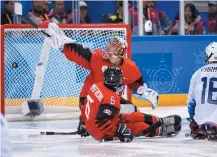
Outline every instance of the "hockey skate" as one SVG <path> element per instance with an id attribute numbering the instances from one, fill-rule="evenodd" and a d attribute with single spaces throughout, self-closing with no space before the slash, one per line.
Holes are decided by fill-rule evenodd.
<path id="1" fill-rule="evenodd" d="M 204 126 L 203 126 L 205 131 L 205 135 L 208 140 L 213 140 L 217 141 L 217 128 L 216 124 L 208 123 L 209 124 L 204 124 Z"/>
<path id="2" fill-rule="evenodd" d="M 172 137 L 176 136 L 180 133 L 181 129 L 181 124 L 178 124 L 174 125 L 164 125 L 159 128 L 159 136 L 164 137 Z"/>
<path id="3" fill-rule="evenodd" d="M 163 119 L 163 124 L 166 125 L 175 125 L 180 124 L 182 120 L 180 116 L 178 115 L 170 115 L 172 116 L 168 116 L 161 119 Z"/>
<path id="4" fill-rule="evenodd" d="M 185 134 L 186 137 L 192 137 L 194 139 L 199 140 L 203 139 L 202 140 L 206 139 L 210 141 L 217 141 L 217 128 L 216 124 L 209 123 L 203 124 L 201 127 L 201 131 L 197 132 L 192 132 L 192 130 L 190 134 Z"/>

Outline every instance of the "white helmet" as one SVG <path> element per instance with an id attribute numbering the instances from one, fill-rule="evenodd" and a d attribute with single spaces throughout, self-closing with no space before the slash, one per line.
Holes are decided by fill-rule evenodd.
<path id="1" fill-rule="evenodd" d="M 213 42 L 209 44 L 206 48 L 206 57 L 208 62 L 212 62 L 217 61 L 217 42 Z"/>

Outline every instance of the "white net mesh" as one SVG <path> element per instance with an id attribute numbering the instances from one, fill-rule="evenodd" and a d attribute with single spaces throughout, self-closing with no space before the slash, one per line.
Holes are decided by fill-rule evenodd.
<path id="1" fill-rule="evenodd" d="M 16 114 L 21 114 L 21 104 L 26 100 L 30 98 L 32 93 L 35 77 L 36 65 L 39 60 L 44 40 L 44 35 L 39 30 L 28 28 L 18 28 L 20 29 L 4 28 L 4 43 L 5 65 L 5 95 L 6 115 L 11 114 L 14 116 Z M 60 113 L 71 112 L 78 108 L 78 97 L 88 72 L 88 71 L 76 64 L 67 60 L 65 56 L 59 51 L 52 49 L 48 61 L 43 86 L 41 92 L 41 97 L 45 106 L 44 116 L 48 113 Z M 65 28 L 63 29 L 66 35 L 81 44 L 88 46 L 92 50 L 100 48 L 100 49 L 104 49 L 111 38 L 116 37 L 126 40 L 127 34 L 127 28 L 104 28 L 100 27 L 92 28 L 84 28 Z M 62 118 L 60 116 L 56 119 Z"/>

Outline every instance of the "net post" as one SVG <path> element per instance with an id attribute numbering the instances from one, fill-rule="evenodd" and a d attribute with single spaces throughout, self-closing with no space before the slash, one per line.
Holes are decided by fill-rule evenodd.
<path id="1" fill-rule="evenodd" d="M 1 60 L 0 65 L 0 90 L 1 88 L 0 92 L 0 96 L 1 102 L 0 100 L 1 105 L 0 103 L 1 107 L 1 111 L 0 112 L 3 114 L 5 114 L 5 104 L 4 91 L 5 93 L 4 89 L 5 91 L 4 82 L 4 26 L 1 26 L 1 47 L 0 62 Z"/>

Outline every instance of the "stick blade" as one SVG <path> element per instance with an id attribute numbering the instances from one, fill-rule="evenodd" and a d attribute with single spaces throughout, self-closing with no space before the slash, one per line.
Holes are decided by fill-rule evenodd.
<path id="1" fill-rule="evenodd" d="M 14 5 L 14 11 L 16 15 L 22 15 L 22 4 L 18 2 L 15 2 Z"/>

